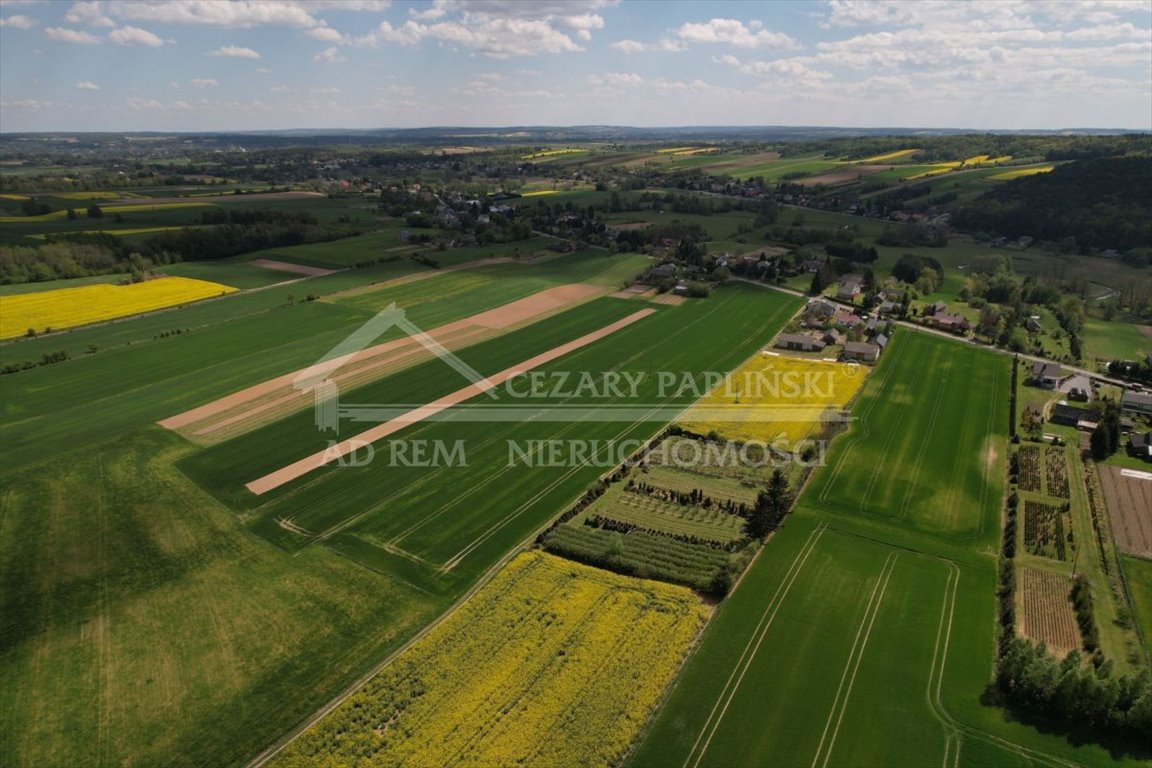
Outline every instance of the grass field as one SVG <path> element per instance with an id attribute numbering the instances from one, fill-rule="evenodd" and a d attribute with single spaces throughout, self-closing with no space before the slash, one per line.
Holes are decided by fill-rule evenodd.
<path id="1" fill-rule="evenodd" d="M 598 422 L 593 419 L 574 423 L 483 423 L 423 422 L 395 435 L 395 439 L 465 440 L 468 466 L 447 468 L 390 466 L 383 472 L 374 468 L 326 468 L 260 498 L 258 530 L 283 546 L 298 547 L 319 540 L 354 546 L 358 558 L 374 551 L 373 567 L 390 568 L 396 551 L 453 581 L 462 562 L 465 573 L 521 540 L 579 494 L 603 470 L 593 466 L 527 467 L 509 462 L 507 442 L 537 439 L 620 439 L 651 435 L 658 425 L 644 422 Z M 675 371 L 729 370 L 780 327 L 797 306 L 796 300 L 765 290 L 733 286 L 704 301 L 667 309 L 545 367 L 543 371 L 649 370 L 654 363 Z M 183 468 L 234 505 L 251 508 L 257 501 L 242 484 L 325 447 L 310 411 L 201 452 L 184 463 Z M 465 349 L 460 356 L 483 373 L 490 373 L 601 326 L 634 310 L 626 301 L 600 299 L 506 336 Z M 460 386 L 439 361 L 432 361 L 348 394 L 348 402 L 425 403 Z M 715 345 L 710 326 L 722 320 L 734 329 L 731 345 Z M 655 404 L 657 382 L 646 382 L 636 393 L 641 402 Z M 283 518 L 314 535 L 304 537 L 281 528 L 276 521 Z M 548 401 L 607 405 L 614 401 L 568 397 Z M 684 403 L 684 395 L 663 400 L 669 407 Z M 450 482 L 453 492 L 445 495 L 442 482 Z"/>
<path id="2" fill-rule="evenodd" d="M 1090 317 L 1085 320 L 1084 331 L 1085 358 L 1111 361 L 1116 360 L 1141 360 L 1152 346 L 1152 329 L 1142 330 L 1138 325 L 1116 321 L 1111 322 Z"/>
<path id="3" fill-rule="evenodd" d="M 898 338 L 866 386 L 854 411 L 860 420 L 832 442 L 828 468 L 818 470 L 782 529 L 773 536 L 731 596 L 721 605 L 663 709 L 629 759 L 628 766 L 841 765 L 1048 766 L 1137 764 L 1134 758 L 1089 744 L 1073 743 L 1006 718 L 1002 710 L 981 700 L 991 674 L 994 648 L 996 514 L 1002 503 L 1004 462 L 988 450 L 1006 445 L 1007 361 L 999 357 L 931 336 L 909 333 Z M 960 420 L 992 413 L 995 418 L 965 427 Z M 954 504 L 939 490 L 946 482 L 959 498 Z"/>
<path id="4" fill-rule="evenodd" d="M 0 764 L 7 766 L 177 766 L 238 765 L 323 702 L 338 688 L 429 620 L 443 606 L 428 596 L 318 548 L 292 557 L 243 532 L 233 516 L 173 469 L 173 461 L 190 450 L 176 435 L 154 428 L 98 446 L 58 454 L 51 463 L 30 471 L 5 471 L 0 506 L 5 528 L 0 541 L 0 716 Z"/>
<path id="5" fill-rule="evenodd" d="M 303 301 L 305 294 L 333 295 L 419 271 L 433 275 L 425 281 L 429 285 L 452 275 L 435 273 L 415 263 L 405 261 L 314 278 L 291 286 L 235 295 L 181 309 L 35 339 L 21 339 L 0 347 L 0 364 L 37 360 L 44 354 L 67 349 L 75 360 L 5 376 L 0 411 L 0 437 L 9 449 L 4 462 L 12 468 L 34 463 L 81 443 L 107 439 L 285 373 L 305 367 L 371 317 L 371 313 L 321 301 Z M 408 302 L 404 307 L 419 326 L 434 327 L 436 319 L 454 320 L 491 307 L 482 301 L 434 302 L 423 308 Z M 505 279 L 510 285 L 520 278 L 533 282 L 533 270 L 545 264 L 509 266 Z M 597 251 L 586 255 L 607 272 L 628 264 L 629 257 L 607 258 Z M 586 257 L 570 253 L 573 270 Z M 89 355 L 91 345 L 99 351 Z"/>
<path id="6" fill-rule="evenodd" d="M 856 364 L 843 364 L 760 353 L 747 361 L 683 415 L 679 423 L 685 430 L 704 437 L 714 431 L 729 440 L 774 442 L 782 439 L 790 446 L 824 429 L 828 409 L 838 411 L 848 405 L 864 383 L 869 368 Z"/>
<path id="7" fill-rule="evenodd" d="M 30 328 L 39 333 L 62 329 L 134 315 L 224 295 L 236 291 L 235 287 L 207 281 L 180 277 L 169 277 L 126 285 L 91 284 L 82 287 L 0 297 L 0 340 L 24 335 Z"/>
<path id="8" fill-rule="evenodd" d="M 611 765 L 619 760 L 661 696 L 707 617 L 705 605 L 686 589 L 624 577 L 537 552 L 521 553 L 476 595 L 270 763 L 278 768 L 293 768 L 325 764 L 368 765 Z"/>
<path id="9" fill-rule="evenodd" d="M 1136 612 L 1136 620 L 1141 632 L 1146 650 L 1152 643 L 1152 560 L 1148 560 L 1129 556 L 1121 556 L 1121 563 Z"/>
<path id="10" fill-rule="evenodd" d="M 894 342 L 852 412 L 860 421 L 840 443 L 835 460 L 813 478 L 809 497 L 820 505 L 843 509 L 852 514 L 878 518 L 938 536 L 974 540 L 989 547 L 995 539 L 996 487 L 997 468 L 1004 465 L 1002 436 L 1007 432 L 1008 359 L 979 349 L 943 342 L 924 333 L 906 333 Z M 969 459 L 962 462 L 954 458 L 961 449 Z"/>

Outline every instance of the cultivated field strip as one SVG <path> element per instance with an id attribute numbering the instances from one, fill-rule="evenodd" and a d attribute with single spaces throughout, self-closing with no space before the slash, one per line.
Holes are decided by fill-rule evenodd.
<path id="1" fill-rule="evenodd" d="M 1118 549 L 1122 552 L 1152 560 L 1152 480 L 1124 475 L 1119 467 L 1096 465 L 1103 486 L 1106 506 Z"/>
<path id="2" fill-rule="evenodd" d="M 1019 630 L 1022 635 L 1031 639 L 1044 642 L 1060 656 L 1081 646 L 1075 615 L 1069 596 L 1072 584 L 1071 579 L 1064 575 L 1023 566 L 1020 570 L 1022 608 Z"/>
<path id="3" fill-rule="evenodd" d="M 538 552 L 521 553 L 458 610 L 385 667 L 362 688 L 271 759 L 270 765 L 281 768 L 358 761 L 368 757 L 377 766 L 607 765 L 618 761 L 667 685 L 706 620 L 708 608 L 687 589 L 622 577 Z"/>

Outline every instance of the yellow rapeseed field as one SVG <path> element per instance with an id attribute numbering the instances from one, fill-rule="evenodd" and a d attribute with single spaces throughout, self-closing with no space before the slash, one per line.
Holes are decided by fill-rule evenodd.
<path id="1" fill-rule="evenodd" d="M 128 285 L 101 284 L 0 297 L 0 340 L 25 335 L 30 327 L 40 334 L 49 328 L 56 330 L 113 319 L 190 302 L 236 291 L 233 287 L 202 280 L 180 277 L 166 277 Z"/>
<path id="2" fill-rule="evenodd" d="M 526 160 L 557 156 L 567 154 L 583 152 L 587 150 L 575 148 L 546 150 L 539 152 L 521 156 L 521 159 Z"/>
<path id="3" fill-rule="evenodd" d="M 970 157 L 965 159 L 962 164 L 965 165 L 986 163 L 989 159 L 989 155 L 985 154 Z"/>
<path id="4" fill-rule="evenodd" d="M 396 766 L 438 768 L 447 765 L 496 766 L 602 766 L 618 764 L 645 722 L 707 619 L 708 608 L 688 589 L 613 574 L 534 550 L 520 554 L 464 605 L 386 667 L 379 674 L 276 757 L 271 764 L 277 768 L 341 766 Z"/>
<path id="5" fill-rule="evenodd" d="M 1018 178 L 1052 171 L 1054 166 L 1048 165 L 1039 167 L 1023 168 L 1001 172 L 987 177 L 990 180 L 1002 181 L 1012 180 Z"/>
<path id="6" fill-rule="evenodd" d="M 522 197 L 531 197 L 551 195 L 557 193 L 557 190 L 536 190 L 522 193 Z"/>
<path id="7" fill-rule="evenodd" d="M 811 436 L 820 429 L 823 417 L 828 409 L 842 409 L 852 400 L 864 382 L 869 368 L 862 365 L 778 356 L 763 353 L 746 362 L 686 412 L 680 421 L 682 427 L 695 434 L 706 435 L 713 431 L 730 440 L 775 442 L 784 439 L 789 446 Z"/>
<path id="8" fill-rule="evenodd" d="M 902 158 L 917 152 L 921 150 L 915 149 L 905 149 L 874 156 L 857 161 L 860 163 L 878 163 Z"/>

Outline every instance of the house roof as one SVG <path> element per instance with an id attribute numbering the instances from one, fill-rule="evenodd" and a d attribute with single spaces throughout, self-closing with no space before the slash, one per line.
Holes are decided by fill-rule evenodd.
<path id="1" fill-rule="evenodd" d="M 1032 373 L 1033 377 L 1054 378 L 1059 378 L 1062 373 L 1062 369 L 1060 365 L 1052 362 L 1036 361 L 1033 366 Z"/>
<path id="2" fill-rule="evenodd" d="M 844 347 L 845 353 L 862 354 L 879 354 L 880 348 L 875 344 L 867 342 L 847 342 Z"/>
<path id="3" fill-rule="evenodd" d="M 807 334 L 793 333 L 781 333 L 778 338 L 777 344 L 790 344 L 823 345 L 823 342 Z"/>
<path id="4" fill-rule="evenodd" d="M 1130 446 L 1135 449 L 1148 449 L 1150 445 L 1150 433 L 1134 433 L 1130 435 L 1129 440 Z"/>
<path id="5" fill-rule="evenodd" d="M 1152 393 L 1138 392 L 1131 390 L 1126 390 L 1121 397 L 1121 405 L 1139 405 L 1147 407 L 1152 407 Z"/>

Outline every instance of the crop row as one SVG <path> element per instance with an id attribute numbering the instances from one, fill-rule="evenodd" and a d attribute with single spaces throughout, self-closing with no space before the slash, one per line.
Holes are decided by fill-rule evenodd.
<path id="1" fill-rule="evenodd" d="M 655 536 L 639 532 L 621 534 L 582 526 L 562 525 L 550 532 L 543 540 L 544 548 L 581 562 L 638 577 L 660 579 L 706 591 L 712 589 L 715 579 L 728 563 L 729 557 L 726 552 L 706 546 L 687 543 L 663 536 Z"/>
<path id="2" fill-rule="evenodd" d="M 1024 503 L 1024 543 L 1030 553 L 1066 561 L 1066 543 L 1071 543 L 1073 539 L 1072 528 L 1068 526 L 1066 539 L 1064 519 L 1065 510 L 1058 506 L 1026 499 Z"/>
<path id="3" fill-rule="evenodd" d="M 1045 461 L 1047 488 L 1047 495 L 1068 500 L 1069 496 L 1069 482 L 1067 472 L 1067 463 L 1063 446 L 1051 446 L 1046 449 Z"/>
<path id="4" fill-rule="evenodd" d="M 1022 445 L 1018 451 L 1019 473 L 1019 483 L 1021 490 L 1031 492 L 1040 493 L 1042 489 L 1040 466 L 1041 456 L 1039 447 L 1032 445 Z"/>

